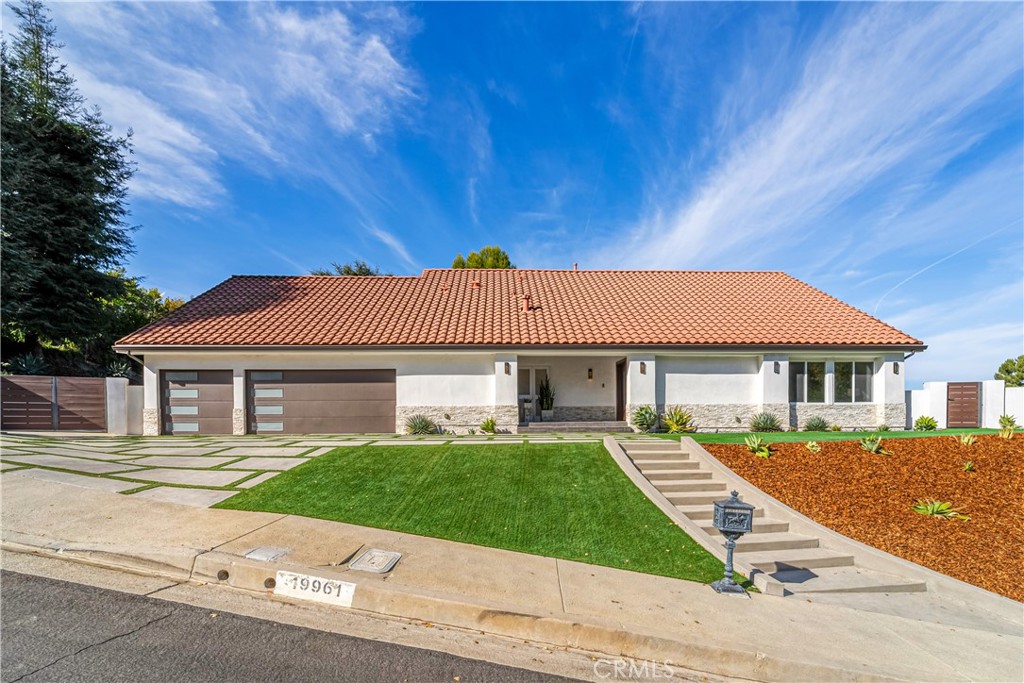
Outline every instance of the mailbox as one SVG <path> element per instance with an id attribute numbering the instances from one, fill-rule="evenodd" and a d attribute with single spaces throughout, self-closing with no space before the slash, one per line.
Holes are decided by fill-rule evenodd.
<path id="1" fill-rule="evenodd" d="M 731 498 L 714 501 L 714 511 L 713 526 L 724 534 L 732 533 L 739 534 L 751 533 L 754 513 L 754 506 L 740 500 L 737 491 L 731 491 Z"/>

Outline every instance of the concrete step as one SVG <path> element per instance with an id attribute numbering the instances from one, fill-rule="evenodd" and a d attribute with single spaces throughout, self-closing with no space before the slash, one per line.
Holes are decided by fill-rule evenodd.
<path id="1" fill-rule="evenodd" d="M 726 484 L 719 481 L 709 480 L 711 481 L 694 481 L 671 484 L 664 488 L 660 480 L 654 484 L 657 489 L 667 496 L 671 493 L 700 492 L 713 491 L 717 492 L 726 490 Z"/>
<path id="2" fill-rule="evenodd" d="M 678 450 L 672 451 L 642 451 L 628 454 L 631 459 L 635 462 L 656 462 L 678 460 L 689 460 L 691 455 L 687 452 Z"/>
<path id="3" fill-rule="evenodd" d="M 753 534 L 766 533 L 786 532 L 789 531 L 789 523 L 787 522 L 766 518 L 753 521 Z M 719 531 L 714 527 L 711 518 L 701 521 L 701 528 L 711 535 L 718 535 Z"/>
<path id="4" fill-rule="evenodd" d="M 737 541 L 735 552 L 738 553 L 816 548 L 820 545 L 817 538 L 789 532 L 773 532 L 775 533 L 748 534 Z M 722 543 L 726 543 L 723 538 Z"/>
<path id="5" fill-rule="evenodd" d="M 819 569 L 833 567 L 852 566 L 854 562 L 854 556 L 819 547 L 780 551 L 780 550 L 756 552 L 747 552 L 743 554 L 743 562 L 769 574 L 782 571 L 804 569 Z"/>
<path id="6" fill-rule="evenodd" d="M 671 488 L 678 484 L 686 484 L 695 481 L 707 480 L 712 479 L 713 473 L 708 471 L 698 470 L 685 470 L 677 472 L 676 478 L 665 480 L 658 480 L 656 486 L 662 492 L 679 491 L 686 490 Z"/>
<path id="7" fill-rule="evenodd" d="M 691 469 L 691 463 L 696 462 L 683 458 L 678 458 L 671 460 L 637 460 L 633 462 L 642 472 L 648 470 Z"/>
<path id="8" fill-rule="evenodd" d="M 722 490 L 709 492 L 681 492 L 677 493 L 673 492 L 663 494 L 675 507 L 683 506 L 707 505 L 710 510 L 712 502 L 729 497 L 724 492 L 725 488 L 723 484 Z M 657 482 L 653 482 L 657 486 Z"/>
<path id="9" fill-rule="evenodd" d="M 619 433 L 632 431 L 624 421 L 594 421 L 590 422 L 532 422 L 528 424 L 519 424 L 518 433 L 526 434 L 585 432 L 601 433 L 602 432 Z"/>
<path id="10" fill-rule="evenodd" d="M 678 452 L 682 450 L 681 444 L 675 441 L 660 439 L 654 439 L 647 441 L 641 441 L 619 442 L 621 447 L 628 453 L 647 451 L 674 451 Z"/>
<path id="11" fill-rule="evenodd" d="M 700 520 L 709 520 L 713 519 L 713 506 L 709 504 L 698 504 L 694 505 L 676 504 L 675 506 L 679 511 L 690 519 L 695 521 Z M 755 508 L 754 513 L 754 518 L 764 517 L 764 510 L 760 508 Z"/>
<path id="12" fill-rule="evenodd" d="M 907 579 L 894 575 L 854 566 L 843 566 L 814 569 L 792 569 L 772 573 L 768 575 L 782 583 L 787 594 L 840 593 L 892 593 L 923 592 L 927 590 L 926 584 L 922 581 Z"/>
<path id="13" fill-rule="evenodd" d="M 642 474 L 649 480 L 653 482 L 657 480 L 674 479 L 678 476 L 681 471 L 694 471 L 700 469 L 700 463 L 693 461 L 686 463 L 684 467 L 680 467 L 676 469 L 652 469 L 642 470 Z"/>

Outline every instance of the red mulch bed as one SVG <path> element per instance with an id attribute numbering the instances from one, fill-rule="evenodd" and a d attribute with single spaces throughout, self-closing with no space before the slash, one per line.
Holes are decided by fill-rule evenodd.
<path id="1" fill-rule="evenodd" d="M 854 539 L 961 580 L 1024 602 L 1024 583 L 1021 579 L 1024 568 L 1024 437 L 1018 433 L 1011 441 L 994 435 L 979 436 L 974 446 L 964 446 L 953 436 L 883 440 L 883 445 L 892 455 L 873 455 L 861 449 L 858 441 L 820 442 L 821 453 L 809 453 L 802 443 L 774 443 L 770 460 L 756 457 L 742 445 L 703 444 L 708 451 L 741 476 L 774 497 L 824 525 Z M 949 501 L 971 517 L 970 521 L 948 520 L 917 514 L 910 508 L 918 499 Z M 976 472 L 964 472 L 961 468 L 966 460 L 974 460 Z"/>

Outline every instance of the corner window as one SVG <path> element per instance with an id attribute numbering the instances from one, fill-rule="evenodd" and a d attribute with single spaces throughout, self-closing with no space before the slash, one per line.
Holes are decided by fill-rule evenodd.
<path id="1" fill-rule="evenodd" d="M 791 361 L 789 365 L 790 371 L 790 402 L 803 403 L 825 403 L 825 362 L 813 362 Z"/>

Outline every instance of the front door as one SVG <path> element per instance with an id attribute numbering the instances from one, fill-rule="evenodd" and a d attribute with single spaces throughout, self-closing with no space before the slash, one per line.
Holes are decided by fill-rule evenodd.
<path id="1" fill-rule="evenodd" d="M 625 358 L 616 363 L 616 371 L 615 375 L 616 381 L 616 421 L 625 421 L 626 403 L 626 374 L 627 362 Z"/>
<path id="2" fill-rule="evenodd" d="M 519 418 L 521 423 L 527 423 L 533 421 L 539 421 L 541 408 L 539 403 L 538 388 L 547 378 L 547 368 L 539 367 L 524 367 L 520 366 L 518 370 L 518 386 Z"/>

